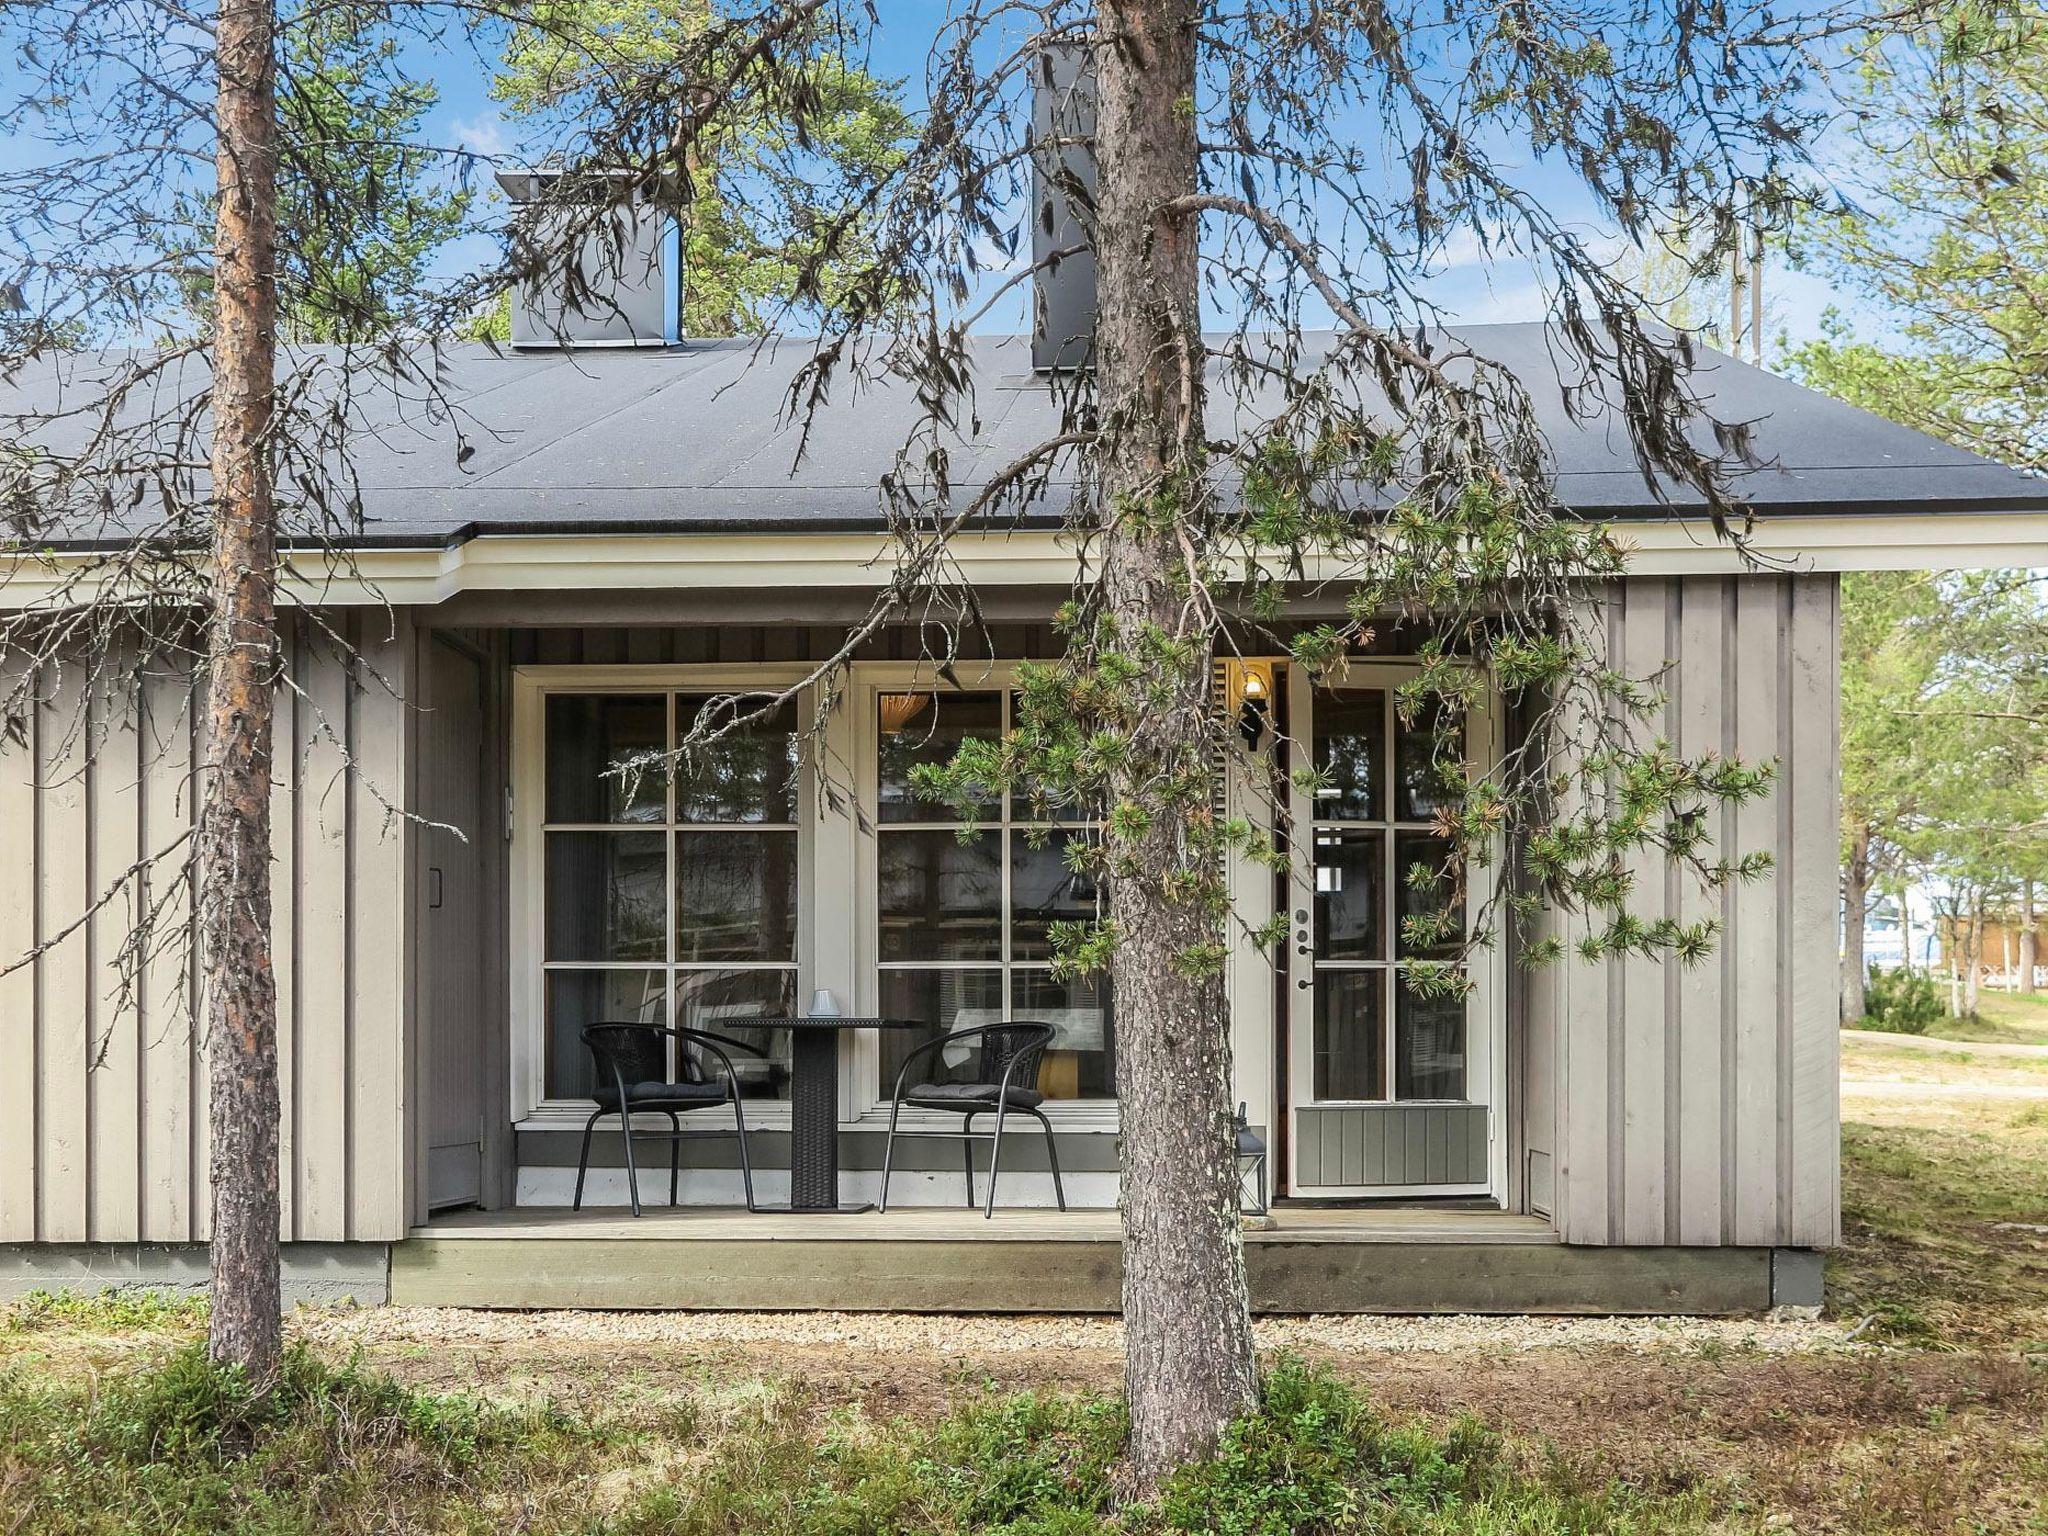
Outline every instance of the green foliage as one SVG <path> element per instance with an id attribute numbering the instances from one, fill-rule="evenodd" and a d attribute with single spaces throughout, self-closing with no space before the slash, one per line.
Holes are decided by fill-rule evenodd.
<path id="1" fill-rule="evenodd" d="M 1035 1394 L 975 1396 L 937 1420 L 868 1421 L 857 1413 L 822 1414 L 800 1389 L 748 1393 L 718 1412 L 614 1419 L 600 1403 L 588 1419 L 412 1390 L 360 1367 L 329 1368 L 302 1346 L 290 1351 L 275 1389 L 260 1396 L 193 1346 L 81 1388 L 15 1370 L 0 1379 L 0 1498 L 15 1528 L 45 1536 L 104 1536 L 145 1529 L 157 1536 L 327 1536 L 334 1532 L 552 1530 L 595 1536 L 845 1536 L 896 1531 L 949 1536 L 1163 1536 L 1166 1532 L 1272 1536 L 1370 1530 L 1414 1536 L 1536 1531 L 1562 1536 L 1696 1530 L 1707 1510 L 1697 1497 L 1653 1498 L 1525 1470 L 1473 1421 L 1442 1433 L 1383 1420 L 1352 1387 L 1289 1358 L 1268 1371 L 1259 1409 L 1230 1427 L 1213 1459 L 1181 1470 L 1152 1504 L 1122 1502 L 1118 1466 L 1128 1426 L 1120 1403 L 1100 1397 Z"/>
<path id="2" fill-rule="evenodd" d="M 883 179 L 898 162 L 911 121 L 900 104 L 898 86 L 834 54 L 818 63 L 807 82 L 813 113 L 798 132 L 771 111 L 751 109 L 735 115 L 696 146 L 684 241 L 683 333 L 704 338 L 756 334 L 768 329 L 783 305 L 799 297 L 830 302 L 834 285 L 831 273 L 810 273 L 833 215 Z M 706 0 L 654 6 L 632 0 L 549 0 L 528 8 L 504 47 L 491 92 L 517 119 L 554 131 L 601 106 L 607 80 L 615 70 L 656 66 L 702 33 L 711 12 Z M 850 263 L 871 257 L 869 244 L 849 236 L 841 260 Z"/>
<path id="3" fill-rule="evenodd" d="M 31 1332 L 55 1326 L 86 1327 L 111 1330 L 180 1328 L 204 1321 L 208 1303 L 203 1293 L 144 1287 L 106 1289 L 97 1293 L 33 1291 L 0 1311 L 0 1331 Z"/>
<path id="4" fill-rule="evenodd" d="M 1860 1026 L 1872 1030 L 1922 1036 L 1942 1018 L 1945 1006 L 1934 978 L 1926 972 L 1904 967 L 1888 970 L 1870 967 L 1865 988 L 1866 1013 Z"/>
<path id="5" fill-rule="evenodd" d="M 0 1477 L 19 1527 L 52 1536 L 82 1536 L 146 1530 L 165 1536 L 244 1532 L 283 1536 L 369 1528 L 360 1515 L 405 1499 L 455 1487 L 485 1471 L 501 1478 L 527 1459 L 556 1451 L 576 1436 L 569 1421 L 548 1411 L 497 1407 L 478 1398 L 421 1393 L 359 1366 L 330 1367 L 302 1344 L 287 1349 L 279 1378 L 268 1392 L 258 1393 L 237 1369 L 216 1365 L 195 1342 L 139 1370 L 110 1373 L 89 1390 L 48 1383 L 20 1369 L 0 1376 Z"/>

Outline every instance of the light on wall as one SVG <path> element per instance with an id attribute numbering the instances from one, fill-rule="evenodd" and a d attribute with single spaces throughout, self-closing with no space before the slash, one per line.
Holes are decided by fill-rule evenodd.
<path id="1" fill-rule="evenodd" d="M 1238 691 L 1238 724 L 1240 733 L 1247 747 L 1256 750 L 1260 744 L 1270 723 L 1271 709 L 1271 685 L 1269 673 L 1263 665 L 1245 664 L 1239 674 Z"/>

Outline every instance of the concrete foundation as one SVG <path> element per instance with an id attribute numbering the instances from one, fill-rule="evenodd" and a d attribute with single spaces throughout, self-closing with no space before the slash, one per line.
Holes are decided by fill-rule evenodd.
<path id="1" fill-rule="evenodd" d="M 38 1290 L 87 1293 L 136 1288 L 199 1292 L 207 1288 L 208 1253 L 204 1244 L 0 1244 L 0 1300 L 15 1299 Z M 390 1298 L 390 1245 L 382 1243 L 286 1243 L 282 1249 L 282 1288 L 285 1305 L 384 1305 Z"/>

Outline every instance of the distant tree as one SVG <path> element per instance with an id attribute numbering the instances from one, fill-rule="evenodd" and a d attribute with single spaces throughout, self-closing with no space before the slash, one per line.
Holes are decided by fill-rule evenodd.
<path id="1" fill-rule="evenodd" d="M 1795 261 L 1862 295 L 1885 330 L 1860 335 L 1840 313 L 1831 314 L 1820 337 L 1789 351 L 1790 365 L 1807 381 L 1907 424 L 2019 467 L 2048 470 L 2048 186 L 2048 9 L 2035 0 L 1945 7 L 1911 31 L 1875 33 L 1861 49 L 1860 69 L 1842 71 L 1847 151 L 1840 174 L 1846 202 L 1798 221 L 1791 246 Z"/>
<path id="2" fill-rule="evenodd" d="M 692 150 L 692 195 L 683 209 L 683 330 L 688 336 L 717 337 L 758 334 L 795 298 L 799 272 L 830 290 L 833 265 L 857 264 L 864 254 L 859 241 L 841 229 L 829 233 L 842 248 L 828 265 L 815 260 L 830 227 L 824 214 L 889 176 L 912 128 L 895 86 L 835 53 L 815 58 L 806 88 L 815 94 L 799 123 L 772 110 L 738 109 L 700 137 Z M 491 91 L 517 121 L 549 140 L 587 113 L 602 112 L 602 96 L 612 81 L 683 57 L 711 22 L 711 0 L 658 5 L 639 0 L 542 0 L 508 33 Z"/>

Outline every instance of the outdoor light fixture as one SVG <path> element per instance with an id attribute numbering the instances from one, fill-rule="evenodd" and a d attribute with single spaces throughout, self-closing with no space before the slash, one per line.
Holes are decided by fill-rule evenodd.
<path id="1" fill-rule="evenodd" d="M 1265 1215 L 1268 1210 L 1266 1187 L 1267 1148 L 1263 1139 L 1249 1126 L 1246 1105 L 1241 1102 L 1236 1113 L 1234 1125 L 1236 1162 L 1240 1183 L 1240 1211 L 1247 1215 Z"/>
<path id="2" fill-rule="evenodd" d="M 1248 748 L 1256 750 L 1263 738 L 1270 718 L 1270 686 L 1263 671 L 1248 666 L 1243 672 L 1240 688 L 1239 731 Z"/>

